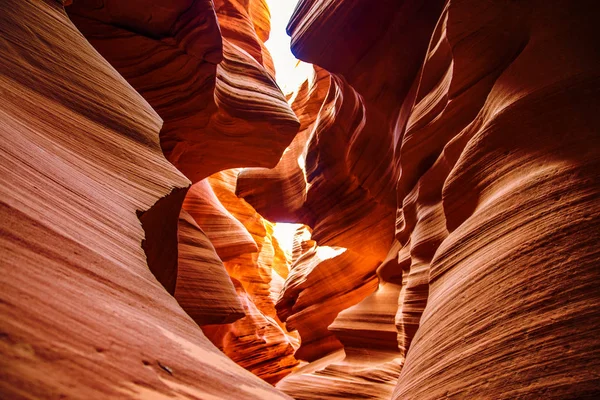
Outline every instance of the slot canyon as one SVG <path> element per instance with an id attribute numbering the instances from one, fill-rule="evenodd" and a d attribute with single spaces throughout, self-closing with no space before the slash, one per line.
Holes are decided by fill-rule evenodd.
<path id="1" fill-rule="evenodd" d="M 378 400 L 495 399 L 600 399 L 600 43 L 596 31 L 598 2 L 585 0 L 0 0 L 0 399 L 140 399 L 265 400 L 374 399 Z M 277 34 L 291 58 L 284 67 L 274 46 Z"/>

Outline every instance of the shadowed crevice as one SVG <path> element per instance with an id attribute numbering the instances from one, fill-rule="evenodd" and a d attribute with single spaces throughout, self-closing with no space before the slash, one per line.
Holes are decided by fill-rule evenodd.
<path id="1" fill-rule="evenodd" d="M 151 271 L 157 279 L 172 296 L 174 294 L 177 277 L 178 253 L 178 219 L 183 200 L 187 192 L 188 188 L 175 188 L 166 196 L 159 199 L 151 208 L 146 211 L 137 211 L 137 215 L 145 232 L 145 238 L 142 242 L 142 246 L 147 258 L 147 263 Z"/>

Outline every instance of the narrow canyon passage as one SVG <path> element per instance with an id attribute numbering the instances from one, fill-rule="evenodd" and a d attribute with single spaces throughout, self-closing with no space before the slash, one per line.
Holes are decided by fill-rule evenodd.
<path id="1" fill-rule="evenodd" d="M 0 399 L 417 399 L 596 399 L 600 397 L 600 95 L 600 55 L 596 41 L 595 1 L 410 0 L 4 0 L 0 4 L 0 354 Z"/>

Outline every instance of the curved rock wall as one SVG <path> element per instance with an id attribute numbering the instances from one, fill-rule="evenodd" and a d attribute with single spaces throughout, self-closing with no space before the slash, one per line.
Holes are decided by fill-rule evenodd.
<path id="1" fill-rule="evenodd" d="M 593 398 L 600 390 L 598 340 L 589 334 L 599 328 L 598 257 L 593 244 L 598 238 L 599 123 L 594 111 L 598 106 L 598 53 L 592 50 L 593 21 L 588 16 L 592 2 L 526 2 L 507 5 L 449 1 L 441 17 L 421 75 L 421 84 L 403 142 L 409 164 L 434 154 L 437 160 L 409 191 L 411 176 L 399 178 L 399 191 L 408 191 L 403 203 L 404 224 L 399 230 L 402 237 L 412 230 L 410 242 L 436 247 L 435 252 L 421 250 L 418 262 L 427 261 L 428 277 L 427 303 L 394 394 L 395 399 L 431 399 L 445 396 L 477 398 Z"/>
<path id="2" fill-rule="evenodd" d="M 0 104 L 1 165 L 0 304 L 1 315 L 0 356 L 0 398 L 73 398 L 90 399 L 154 397 L 222 398 L 224 390 L 233 398 L 288 398 L 227 358 L 206 339 L 200 329 L 154 277 L 145 260 L 158 251 L 143 230 L 141 219 L 147 219 L 146 226 L 166 232 L 176 232 L 177 222 L 170 213 L 179 209 L 189 181 L 164 158 L 159 145 L 160 118 L 136 91 L 97 53 L 71 23 L 58 1 L 5 1 L 0 12 L 0 85 L 3 100 Z M 160 249 L 176 257 L 176 235 Z M 169 269 L 171 264 L 158 263 L 158 267 Z M 141 246 L 146 236 L 147 256 Z"/>
<path id="3" fill-rule="evenodd" d="M 237 363 L 271 383 L 276 382 L 291 372 L 298 362 L 294 356 L 295 350 L 298 346 L 298 334 L 289 333 L 277 316 L 275 306 L 277 288 L 288 275 L 288 260 L 273 234 L 273 225 L 263 218 L 246 202 L 235 195 L 234 191 L 238 170 L 227 170 L 211 176 L 207 181 L 218 199 L 229 211 L 232 218 L 241 223 L 244 231 L 249 234 L 256 248 L 249 250 L 239 247 L 237 253 L 224 260 L 224 264 L 235 285 L 239 296 L 246 312 L 246 317 L 229 325 L 211 326 L 204 326 L 203 330 L 212 341 Z"/>
<path id="4" fill-rule="evenodd" d="M 180 215 L 178 230 L 178 272 L 174 297 L 185 311 L 191 316 L 198 325 L 220 324 L 232 322 L 244 317 L 245 313 L 223 264 L 209 238 L 199 226 L 195 219 L 183 208 Z"/>
<path id="5" fill-rule="evenodd" d="M 282 156 L 278 164 L 273 169 L 261 168 L 246 168 L 241 171 L 238 177 L 236 187 L 236 194 L 249 202 L 262 215 L 269 220 L 283 222 L 295 222 L 300 221 L 306 212 L 303 207 L 306 201 L 308 187 L 305 166 L 307 144 L 310 137 L 321 107 L 329 88 L 329 72 L 315 66 L 314 74 L 297 89 L 290 100 L 292 109 L 298 117 L 300 124 L 299 132 Z"/>
<path id="6" fill-rule="evenodd" d="M 289 373 L 297 363 L 293 355 L 298 339 L 296 334 L 289 334 L 278 320 L 270 293 L 273 273 L 281 280 L 287 276 L 287 261 L 268 231 L 269 223 L 226 188 L 217 196 L 206 178 L 217 171 L 239 166 L 274 166 L 298 130 L 298 121 L 275 82 L 272 60 L 263 43 L 269 36 L 269 11 L 264 1 L 221 0 L 217 1 L 180 1 L 167 5 L 152 1 L 123 2 L 106 1 L 99 7 L 94 1 L 82 0 L 69 7 L 69 15 L 90 42 L 156 110 L 165 121 L 160 137 L 165 156 L 194 183 L 184 202 L 179 235 L 181 275 L 175 295 L 182 306 L 206 332 L 212 341 L 236 362 L 270 382 L 274 382 Z M 215 248 L 207 249 L 201 238 L 204 232 Z M 223 270 L 212 265 L 226 266 L 235 286 L 235 290 Z M 236 172 L 231 171 L 226 179 L 235 182 Z M 227 327 L 205 326 L 230 322 Z M 195 295 L 193 290 L 212 293 Z M 144 25 L 144 17 L 154 23 Z M 201 272 L 204 282 L 198 279 Z"/>
<path id="7" fill-rule="evenodd" d="M 358 304 L 340 313 L 327 330 L 342 344 L 346 353 L 317 360 L 277 385 L 298 399 L 343 397 L 417 399 L 450 397 L 463 398 L 591 398 L 600 392 L 597 340 L 590 335 L 598 322 L 597 253 L 593 246 L 598 231 L 598 121 L 593 111 L 598 102 L 598 54 L 592 42 L 591 1 L 575 5 L 563 1 L 502 4 L 498 2 L 450 1 L 444 2 L 381 2 L 367 10 L 367 2 L 344 6 L 343 2 L 301 1 L 288 27 L 296 56 L 330 70 L 337 93 L 343 93 L 345 103 L 356 92 L 352 114 L 324 100 L 312 138 L 318 137 L 321 122 L 336 119 L 343 127 L 340 132 L 353 132 L 348 141 L 336 140 L 346 153 L 323 152 L 326 140 L 336 141 L 333 132 L 317 144 L 309 141 L 306 163 L 308 190 L 321 200 L 321 207 L 333 209 L 340 200 L 311 180 L 310 164 L 315 160 L 327 185 L 342 175 L 329 160 L 341 157 L 353 179 L 382 205 L 389 201 L 384 186 L 395 189 L 397 206 L 394 244 L 380 269 L 378 290 Z M 311 224 L 318 244 L 332 237 L 318 232 L 328 215 L 317 211 Z M 353 230 L 347 220 L 337 219 L 336 235 Z M 244 188 L 241 175 L 238 191 L 252 202 L 257 192 Z M 318 297 L 304 297 L 301 303 L 305 309 L 321 304 Z M 373 349 L 376 343 L 391 343 L 386 355 Z M 360 155 L 369 154 L 370 165 L 361 166 Z M 338 277 L 325 280 L 341 287 Z M 384 307 L 395 296 L 398 305 Z M 293 274 L 285 286 L 294 285 Z M 351 207 L 361 202 L 353 198 Z"/>
<path id="8" fill-rule="evenodd" d="M 401 246 L 397 241 L 391 248 L 387 258 L 378 269 L 377 273 L 380 283 L 376 290 L 359 303 L 339 313 L 329 328 L 330 334 L 335 336 L 339 342 L 343 344 L 344 350 L 304 366 L 278 384 L 278 387 L 295 398 L 304 399 L 345 398 L 389 398 L 394 390 L 402 364 L 403 356 L 398 347 L 397 334 L 395 323 L 395 316 L 398 305 L 398 298 L 402 283 L 402 274 L 398 264 L 398 251 Z M 301 333 L 302 341 L 306 336 Z"/>
<path id="9" fill-rule="evenodd" d="M 0 397 L 13 398 L 288 398 L 282 391 L 297 399 L 596 398 L 600 393 L 600 299 L 597 243 L 600 239 L 599 54 L 593 1 L 391 0 L 300 0 L 288 27 L 295 56 L 314 65 L 315 74 L 286 99 L 275 83 L 273 61 L 264 44 L 270 34 L 270 14 L 265 0 L 131 0 L 77 0 L 64 11 L 62 1 L 8 0 L 0 6 L 0 106 L 1 162 Z M 296 232 L 290 254 L 278 240 L 273 222 L 303 223 Z"/>
<path id="10" fill-rule="evenodd" d="M 268 53 L 255 31 L 251 14 L 256 20 L 264 37 L 267 27 L 264 22 L 268 10 L 249 5 L 258 1 L 219 0 L 214 3 L 210 0 L 177 0 L 166 5 L 157 0 L 137 0 L 133 1 L 107 0 L 99 4 L 94 0 L 77 0 L 68 9 L 70 18 L 90 42 L 151 105 L 165 122 L 160 134 L 161 146 L 167 159 L 195 183 L 222 169 L 246 166 L 273 167 L 298 131 L 298 121 L 272 77 L 272 67 Z"/>

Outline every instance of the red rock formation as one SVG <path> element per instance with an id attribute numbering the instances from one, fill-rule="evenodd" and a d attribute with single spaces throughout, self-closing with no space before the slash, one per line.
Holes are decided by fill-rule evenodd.
<path id="1" fill-rule="evenodd" d="M 286 324 L 287 330 L 298 330 L 301 337 L 301 345 L 294 357 L 311 361 L 338 349 L 342 346 L 326 328 L 332 323 L 338 313 L 361 300 L 375 289 L 377 283 L 370 267 L 369 260 L 361 257 L 343 248 L 336 248 L 325 246 L 316 246 L 298 259 L 292 269 L 276 306 L 278 315 Z"/>
<path id="2" fill-rule="evenodd" d="M 358 163 L 349 163 L 360 184 L 383 203 L 387 197 L 377 186 L 390 182 L 381 166 L 398 166 L 396 238 L 402 243 L 395 274 L 402 277 L 396 321 L 400 361 L 407 355 L 393 398 L 434 399 L 451 396 L 474 398 L 591 398 L 600 391 L 597 340 L 590 335 L 598 324 L 597 267 L 598 254 L 591 245 L 598 237 L 598 152 L 598 121 L 592 111 L 598 102 L 598 53 L 592 50 L 591 1 L 577 6 L 559 1 L 543 5 L 533 1 L 502 5 L 490 2 L 448 1 L 442 13 L 438 4 L 427 9 L 414 2 L 377 4 L 390 12 L 373 17 L 360 1 L 354 9 L 334 1 L 301 1 L 290 24 L 293 49 L 298 56 L 345 77 L 350 87 L 360 93 L 366 117 L 362 132 L 370 132 L 370 120 L 385 120 L 393 135 L 364 138 L 396 149 L 393 163 L 388 163 L 383 146 L 378 150 L 368 144 L 356 145 L 375 163 L 363 169 L 382 180 L 370 186 Z M 373 389 L 364 383 L 365 371 L 383 373 L 390 364 L 373 363 L 366 357 L 355 357 L 361 350 L 367 356 L 372 343 L 359 339 L 379 331 L 367 322 L 377 314 L 377 293 L 339 315 L 329 330 L 340 338 L 348 354 L 344 359 L 320 361 L 283 380 L 278 386 L 298 398 L 389 397 L 390 386 Z M 400 74 L 372 73 L 399 56 L 389 38 L 406 47 L 408 36 L 414 37 Z M 337 119 L 352 120 L 338 111 L 333 113 Z M 429 51 L 424 54 L 424 38 L 430 39 Z M 354 134 L 350 146 L 362 141 Z M 320 302 L 307 300 L 307 308 Z M 434 32 L 432 23 L 439 18 Z M 327 204 L 331 197 L 320 198 Z"/>
<path id="3" fill-rule="evenodd" d="M 314 75 L 301 86 L 294 94 L 291 105 L 300 122 L 299 132 L 284 153 L 276 167 L 272 169 L 260 168 L 246 168 L 240 172 L 237 180 L 236 194 L 249 202 L 262 215 L 272 221 L 287 222 L 295 222 L 301 220 L 308 187 L 306 179 L 305 164 L 308 141 L 329 87 L 329 73 L 317 66 Z"/>
<path id="4" fill-rule="evenodd" d="M 396 242 L 385 261 L 378 269 L 378 276 L 381 283 L 377 290 L 358 304 L 341 312 L 329 327 L 330 332 L 344 345 L 344 354 L 339 354 L 334 358 L 324 359 L 308 364 L 281 382 L 278 387 L 295 398 L 301 399 L 348 398 L 389 398 L 396 384 L 403 360 L 402 355 L 398 348 L 397 333 L 395 319 L 402 276 L 397 260 L 397 256 L 400 245 Z M 305 335 L 301 334 L 303 342 Z"/>
<path id="5" fill-rule="evenodd" d="M 422 63 L 432 31 L 443 5 L 442 0 L 434 0 L 429 2 L 384 0 L 374 3 L 368 0 L 344 1 L 320 0 L 301 0 L 288 26 L 288 31 L 292 38 L 292 50 L 298 58 L 317 65 L 343 78 L 361 97 L 364 119 L 361 128 L 353 132 L 345 151 L 345 159 L 353 178 L 378 202 L 395 207 L 395 181 L 397 174 L 394 157 L 399 155 L 394 143 L 399 133 L 395 128 L 397 116 Z"/>
<path id="6" fill-rule="evenodd" d="M 81 0 L 69 9 L 70 16 L 90 41 L 148 101 L 165 121 L 161 136 L 161 144 L 167 158 L 195 183 L 185 201 L 184 208 L 212 242 L 218 255 L 249 294 L 242 289 L 240 293 L 243 302 L 257 302 L 251 305 L 245 304 L 246 312 L 252 314 L 232 326 L 244 325 L 244 334 L 261 332 L 264 318 L 276 318 L 273 300 L 269 300 L 272 267 L 287 277 L 287 264 L 280 254 L 275 254 L 268 238 L 270 254 L 263 244 L 267 235 L 262 226 L 262 218 L 249 208 L 250 218 L 257 218 L 260 227 L 249 228 L 252 235 L 218 200 L 208 182 L 201 180 L 214 172 L 237 166 L 274 166 L 297 131 L 298 122 L 273 79 L 274 73 L 272 62 L 263 42 L 269 35 L 269 13 L 264 1 L 215 1 L 180 1 L 164 6 L 158 2 L 135 2 L 125 5 L 115 1 L 108 1 L 100 8 L 91 1 Z M 290 341 L 298 341 L 295 337 L 289 338 L 276 322 L 270 331 L 266 346 L 256 348 L 243 341 L 244 349 L 224 346 L 224 351 L 246 368 L 271 381 L 285 375 L 296 363 Z M 182 288 L 176 296 L 184 308 L 201 325 L 224 322 L 240 315 L 240 309 L 233 310 L 229 292 L 220 294 L 220 301 L 212 304 L 207 296 L 196 296 Z M 180 237 L 180 244 L 190 251 L 203 252 L 204 256 L 180 253 L 180 262 L 186 265 L 186 272 L 205 270 L 219 263 L 212 257 L 206 264 L 206 249 L 189 249 L 189 237 Z M 185 220 L 186 235 L 191 234 L 193 221 Z M 186 285 L 201 285 L 199 281 L 186 281 Z M 219 345 L 222 338 L 212 335 L 213 341 Z M 142 23 L 145 18 L 152 19 L 153 24 Z M 230 208 L 240 200 L 236 200 L 226 205 Z M 273 373 L 279 363 L 286 365 Z M 264 373 L 266 362 L 271 371 Z M 212 312 L 224 317 L 220 321 Z"/>
<path id="7" fill-rule="evenodd" d="M 340 348 L 340 344 L 326 328 L 341 310 L 357 303 L 375 288 L 375 269 L 387 253 L 393 230 L 393 209 L 384 204 L 376 202 L 370 195 L 353 177 L 351 168 L 338 149 L 347 146 L 364 125 L 364 108 L 361 97 L 339 77 L 329 75 L 328 82 L 329 90 L 321 107 L 321 112 L 311 131 L 307 146 L 306 167 L 305 189 L 300 191 L 306 193 L 304 203 L 299 207 L 287 208 L 296 214 L 288 217 L 313 226 L 313 239 L 322 246 L 321 250 L 315 247 L 309 255 L 297 261 L 278 304 L 278 314 L 289 330 L 297 329 L 303 337 L 301 346 L 295 356 L 301 359 L 314 360 Z M 248 193 L 248 199 L 266 205 L 268 200 L 259 201 L 261 195 L 266 197 L 272 189 L 277 195 L 279 184 L 271 185 L 269 181 L 274 174 L 276 182 L 289 182 L 289 176 L 298 176 L 298 169 L 290 165 L 290 160 L 298 162 L 291 150 L 289 159 L 282 158 L 281 168 L 271 173 L 252 171 L 240 177 L 238 193 Z M 260 190 L 246 189 L 256 181 L 259 185 L 262 179 L 268 183 Z M 340 280 L 334 285 L 321 283 L 322 278 Z M 299 190 L 290 185 L 290 191 L 283 198 Z M 307 130 L 311 127 L 311 121 L 306 121 Z M 325 254 L 329 248 L 334 254 Z M 297 109 L 302 110 L 302 101 Z M 321 271 L 327 271 L 325 278 Z M 345 224 L 350 227 L 342 229 Z M 299 301 L 300 297 L 307 300 Z"/>
<path id="8" fill-rule="evenodd" d="M 236 287 L 247 316 L 232 324 L 204 326 L 203 330 L 209 339 L 236 363 L 268 382 L 274 384 L 291 372 L 298 362 L 294 357 L 294 348 L 288 333 L 280 325 L 277 321 L 257 308 L 252 296 L 248 295 L 241 284 L 236 279 Z"/>
<path id="9" fill-rule="evenodd" d="M 315 64 L 315 75 L 286 100 L 275 83 L 273 61 L 264 44 L 271 32 L 266 0 L 179 0 L 166 4 L 153 0 L 78 0 L 67 10 L 84 37 L 73 26 L 58 1 L 7 0 L 0 8 L 0 85 L 1 183 L 0 397 L 105 397 L 287 398 L 239 365 L 298 399 L 595 398 L 600 394 L 599 291 L 600 190 L 599 53 L 596 45 L 594 4 L 590 0 L 501 2 L 466 0 L 399 1 L 300 0 L 288 27 L 296 57 Z M 281 249 L 271 221 L 300 222 L 291 256 Z M 184 200 L 189 182 L 167 159 L 195 183 Z"/>
<path id="10" fill-rule="evenodd" d="M 212 187 L 220 200 L 237 220 L 241 222 L 250 234 L 257 246 L 258 251 L 241 253 L 236 257 L 224 262 L 231 276 L 239 280 L 249 292 L 255 296 L 254 300 L 258 308 L 269 315 L 275 316 L 274 303 L 270 291 L 270 283 L 274 271 L 284 280 L 288 275 L 287 259 L 273 237 L 273 231 L 272 224 L 263 218 L 246 202 L 236 196 L 234 192 L 236 179 L 239 170 L 228 170 L 219 173 L 208 179 Z"/>
<path id="11" fill-rule="evenodd" d="M 6 0 L 0 7 L 0 85 L 3 100 L 0 104 L 1 166 L 0 303 L 0 374 L 0 398 L 81 398 L 92 399 L 153 397 L 222 398 L 224 393 L 235 398 L 288 398 L 224 357 L 203 335 L 201 331 L 150 272 L 141 243 L 145 233 L 135 211 L 143 212 L 149 229 L 173 230 L 172 210 L 178 210 L 189 181 L 165 160 L 158 144 L 161 119 L 76 30 L 58 2 Z M 146 231 L 148 262 L 158 245 L 149 238 L 160 236 Z M 175 237 L 160 249 L 176 258 Z M 158 264 L 168 271 L 170 264 Z"/>
<path id="12" fill-rule="evenodd" d="M 404 198 L 400 236 L 410 235 L 415 250 L 419 245 L 436 248 L 418 253 L 425 262 L 428 290 L 427 303 L 393 398 L 403 399 L 429 399 L 452 396 L 478 398 L 591 398 L 600 391 L 598 340 L 591 333 L 600 327 L 597 252 L 592 244 L 598 240 L 599 226 L 598 190 L 599 163 L 598 120 L 594 111 L 598 106 L 598 52 L 592 52 L 594 25 L 589 15 L 591 2 L 511 3 L 502 6 L 492 3 L 450 1 L 438 24 L 423 70 L 415 103 L 402 144 L 403 173 L 399 182 L 399 193 L 408 193 Z M 436 160 L 425 174 L 424 159 Z"/>
<path id="13" fill-rule="evenodd" d="M 249 15 L 249 2 L 217 1 L 214 8 L 211 0 L 178 0 L 167 5 L 155 0 L 140 0 L 124 2 L 117 0 L 106 0 L 99 7 L 94 0 L 78 0 L 68 8 L 70 17 L 90 42 L 149 103 L 164 120 L 164 126 L 161 132 L 161 146 L 168 159 L 194 183 L 222 169 L 244 166 L 273 167 L 298 130 L 298 122 L 272 77 L 266 51 L 256 33 Z M 264 38 L 267 27 L 264 22 L 266 10 L 261 11 L 255 4 L 251 9 Z"/>
<path id="14" fill-rule="evenodd" d="M 230 323 L 245 316 L 245 312 L 241 305 L 231 281 L 220 258 L 217 256 L 216 252 L 209 239 L 196 222 L 185 210 L 181 210 L 178 233 L 179 237 L 178 248 L 179 253 L 177 283 L 175 293 L 175 297 L 182 307 L 194 320 L 199 325 Z"/>
<path id="15" fill-rule="evenodd" d="M 314 117 L 303 122 L 302 113 L 313 102 L 319 98 L 319 93 L 311 94 L 306 100 L 299 94 L 300 104 L 293 108 L 300 116 L 301 123 L 310 130 L 308 144 L 304 150 L 306 162 L 305 194 L 297 188 L 302 184 L 299 175 L 284 157 L 277 168 L 269 173 L 250 171 L 241 174 L 238 184 L 238 193 L 273 218 L 303 222 L 313 227 L 313 237 L 319 245 L 348 248 L 345 264 L 335 263 L 340 272 L 350 269 L 364 274 L 347 274 L 346 279 L 353 276 L 355 280 L 331 290 L 330 295 L 344 295 L 345 300 L 326 312 L 324 307 L 316 307 L 329 317 L 312 316 L 313 323 L 303 327 L 311 339 L 329 340 L 330 344 L 306 353 L 299 351 L 295 356 L 312 360 L 338 348 L 340 343 L 326 329 L 338 312 L 362 299 L 368 292 L 360 292 L 366 275 L 374 278 L 375 269 L 388 252 L 392 237 L 395 196 L 396 163 L 394 159 L 396 119 L 424 57 L 430 33 L 439 14 L 440 1 L 426 8 L 415 2 L 379 2 L 374 6 L 365 2 L 351 3 L 325 1 L 307 2 L 299 3 L 288 29 L 292 37 L 292 49 L 296 55 L 336 73 L 330 76 L 328 93 L 323 101 L 314 126 L 310 125 Z M 294 291 L 283 295 L 291 305 L 295 303 Z M 280 316 L 286 321 L 288 312 L 282 302 Z M 309 275 L 313 269 L 309 267 L 298 269 Z M 302 295 L 308 300 L 312 296 L 309 291 Z M 411 37 L 411 46 L 401 41 Z M 303 337 L 302 350 L 309 342 Z M 332 38 L 325 42 L 316 37 Z M 269 207 L 275 197 L 275 207 Z M 398 59 L 404 60 L 398 67 Z"/>
<path id="16" fill-rule="evenodd" d="M 275 383 L 291 372 L 298 363 L 293 354 L 298 345 L 298 335 L 288 333 L 276 315 L 275 304 L 282 282 L 288 275 L 288 261 L 273 235 L 273 228 L 271 223 L 263 219 L 249 204 L 235 196 L 234 189 L 238 170 L 227 170 L 208 179 L 221 204 L 226 207 L 231 217 L 243 224 L 242 229 L 252 237 L 255 248 L 249 250 L 239 247 L 237 253 L 225 261 L 225 267 L 234 281 L 247 316 L 229 325 L 203 327 L 205 334 L 226 354 L 240 365 L 269 382 Z M 197 220 L 210 220 L 210 217 Z"/>
<path id="17" fill-rule="evenodd" d="M 184 201 L 183 207 L 203 229 L 214 246 L 218 255 L 222 260 L 227 261 L 246 253 L 253 253 L 258 252 L 258 247 L 252 236 L 240 221 L 237 220 L 222 204 L 215 194 L 207 179 L 193 185 L 188 192 Z"/>

